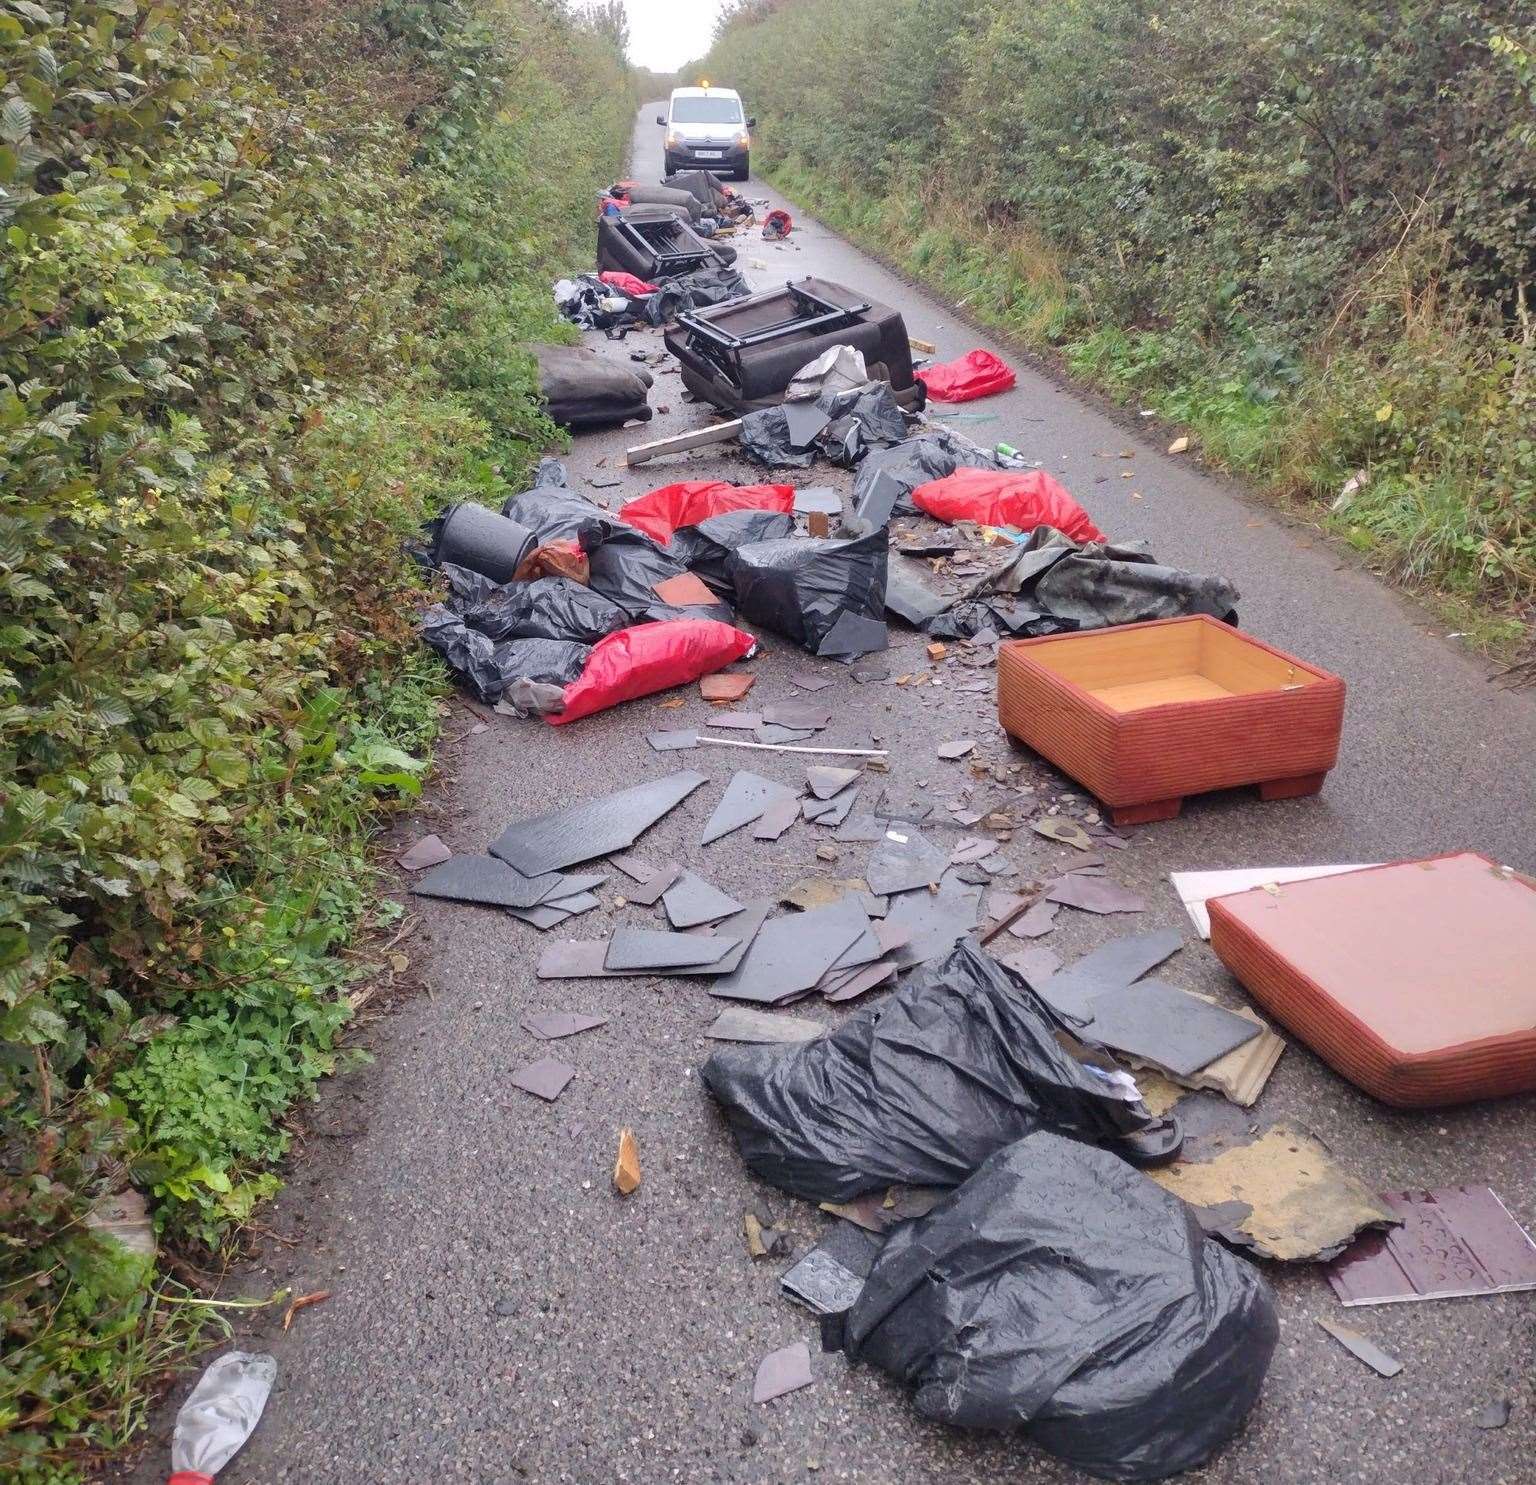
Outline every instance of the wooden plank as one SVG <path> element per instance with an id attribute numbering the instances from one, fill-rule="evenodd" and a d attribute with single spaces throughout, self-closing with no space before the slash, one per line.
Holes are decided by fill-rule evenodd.
<path id="1" fill-rule="evenodd" d="M 742 423 L 740 419 L 716 424 L 638 446 L 626 451 L 625 464 L 632 467 L 656 458 L 740 437 Z"/>
<path id="2" fill-rule="evenodd" d="M 914 337 L 909 336 L 909 344 L 911 348 L 925 355 L 931 355 L 936 354 L 937 349 L 934 343 Z"/>

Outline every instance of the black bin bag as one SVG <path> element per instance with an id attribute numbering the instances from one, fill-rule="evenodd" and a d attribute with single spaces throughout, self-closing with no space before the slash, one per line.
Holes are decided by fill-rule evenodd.
<path id="1" fill-rule="evenodd" d="M 537 638 L 522 638 L 498 641 L 468 626 L 448 605 L 434 605 L 424 613 L 420 628 L 421 638 L 446 661 L 456 680 L 487 705 L 494 705 L 520 681 L 562 687 L 581 676 L 592 647 L 572 641 Z"/>
<path id="2" fill-rule="evenodd" d="M 847 1356 L 877 1365 L 914 1388 L 916 1408 L 927 1418 L 968 1428 L 1014 1431 L 1081 1470 L 1111 1480 L 1153 1480 L 1198 1467 L 1235 1435 L 1258 1396 L 1279 1333 L 1272 1298 L 1255 1268 L 1204 1235 L 1190 1207 L 1108 1153 L 1042 1130 L 1000 1151 L 928 1214 L 898 1228 L 881 1251 L 841 1329 Z"/>
<path id="3" fill-rule="evenodd" d="M 796 1197 L 839 1203 L 894 1184 L 951 1187 L 966 1181 L 988 1156 L 1041 1128 L 1123 1149 L 1156 1125 L 1127 1076 L 1105 1073 L 1072 1057 L 1057 1038 L 1055 1020 L 1022 978 L 966 940 L 881 1003 L 849 1019 L 833 1033 L 800 1046 L 732 1046 L 716 1052 L 703 1067 L 703 1084 L 725 1110 L 744 1161 L 754 1174 Z"/>
<path id="4" fill-rule="evenodd" d="M 635 623 L 686 618 L 707 618 L 729 623 L 733 615 L 728 603 L 678 605 L 668 604 L 656 591 L 656 585 L 685 574 L 687 569 L 646 534 L 633 527 L 607 521 L 585 524 L 576 537 L 588 559 L 590 588 L 617 606 Z"/>
<path id="5" fill-rule="evenodd" d="M 729 602 L 735 597 L 728 570 L 729 557 L 736 549 L 744 545 L 789 537 L 795 532 L 795 522 L 791 516 L 780 512 L 752 509 L 725 512 L 676 531 L 666 549 L 668 554 L 693 572 L 720 597 Z"/>
<path id="6" fill-rule="evenodd" d="M 624 610 L 601 594 L 565 577 L 547 577 L 536 580 L 512 583 L 496 588 L 464 614 L 466 624 L 495 640 L 535 638 L 569 641 L 590 645 L 630 622 Z"/>
<path id="7" fill-rule="evenodd" d="M 742 545 L 728 558 L 727 569 L 741 617 L 785 636 L 816 655 L 858 654 L 885 647 L 884 613 L 888 555 L 888 533 L 882 528 L 853 539 L 792 538 Z M 844 641 L 856 624 L 862 637 Z"/>

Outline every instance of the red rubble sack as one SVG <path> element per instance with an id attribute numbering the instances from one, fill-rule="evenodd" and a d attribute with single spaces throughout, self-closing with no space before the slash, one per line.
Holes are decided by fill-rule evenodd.
<path id="1" fill-rule="evenodd" d="M 963 402 L 1010 390 L 1017 383 L 1014 371 L 998 357 L 986 350 L 976 349 L 955 361 L 920 369 L 914 374 L 924 385 L 930 398 L 942 402 Z"/>
<path id="2" fill-rule="evenodd" d="M 1045 524 L 1080 542 L 1100 542 L 1106 539 L 1083 509 L 1060 483 L 1043 470 L 997 471 L 963 466 L 947 477 L 919 486 L 911 497 L 919 509 L 944 522 L 971 521 L 981 525 L 1014 527 L 1027 533 Z"/>
<path id="3" fill-rule="evenodd" d="M 610 270 L 602 272 L 599 277 L 604 284 L 618 289 L 631 298 L 642 298 L 657 292 L 657 286 L 648 283 L 634 275 L 623 271 Z"/>
<path id="4" fill-rule="evenodd" d="M 786 485 L 737 486 L 721 481 L 697 481 L 674 484 L 654 490 L 625 504 L 618 513 L 619 519 L 640 530 L 662 545 L 668 544 L 676 530 L 727 512 L 744 509 L 758 509 L 788 514 L 793 510 L 794 488 Z"/>
<path id="5" fill-rule="evenodd" d="M 757 645 L 753 636 L 718 620 L 688 619 L 634 626 L 609 634 L 594 646 L 580 678 L 564 687 L 564 710 L 544 717 L 552 725 L 564 725 L 610 707 L 693 681 L 748 655 Z"/>

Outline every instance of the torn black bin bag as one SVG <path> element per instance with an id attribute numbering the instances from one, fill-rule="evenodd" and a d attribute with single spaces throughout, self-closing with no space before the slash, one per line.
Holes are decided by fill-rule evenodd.
<path id="1" fill-rule="evenodd" d="M 1075 632 L 1080 626 L 1072 620 L 1042 613 L 1032 605 L 999 595 L 990 600 L 959 600 L 931 617 L 912 620 L 915 626 L 935 638 L 969 640 L 987 629 L 1014 638 L 1035 638 Z"/>
<path id="2" fill-rule="evenodd" d="M 588 559 L 590 588 L 622 609 L 632 622 L 661 621 L 683 618 L 705 618 L 731 622 L 733 610 L 725 603 L 679 606 L 666 603 L 655 591 L 655 585 L 685 574 L 687 569 L 644 533 L 630 526 L 591 522 L 581 528 L 576 537 Z"/>
<path id="3" fill-rule="evenodd" d="M 574 642 L 532 638 L 497 641 L 471 628 L 446 605 L 434 605 L 423 615 L 420 632 L 423 640 L 443 657 L 456 679 L 484 703 L 493 705 L 520 680 L 562 686 L 580 677 L 592 647 Z"/>
<path id="4" fill-rule="evenodd" d="M 786 406 L 774 406 L 746 413 L 741 419 L 740 448 L 750 457 L 769 468 L 810 468 L 815 462 L 818 451 L 815 441 L 797 444 Z"/>
<path id="5" fill-rule="evenodd" d="M 858 426 L 864 445 L 870 448 L 896 445 L 907 438 L 907 424 L 900 405 L 889 386 L 883 383 L 872 383 L 864 387 L 840 392 L 824 393 L 815 404 L 834 421 L 851 417 Z"/>
<path id="6" fill-rule="evenodd" d="M 1001 595 L 1012 595 L 1040 612 L 1085 629 L 1201 614 L 1235 622 L 1239 591 L 1226 579 L 1168 567 L 1157 562 L 1143 542 L 1081 543 L 1048 526 L 1040 526 L 999 567 L 976 581 L 962 597 L 996 604 Z"/>
<path id="7" fill-rule="evenodd" d="M 888 534 L 883 528 L 853 539 L 792 538 L 740 546 L 729 558 L 726 568 L 741 616 L 791 639 L 813 654 L 857 654 L 885 646 L 883 622 L 888 554 Z M 871 621 L 870 640 L 849 647 L 832 638 L 845 614 Z"/>
<path id="8" fill-rule="evenodd" d="M 585 347 L 541 345 L 532 348 L 538 365 L 540 396 L 552 421 L 573 430 L 610 426 L 632 420 L 649 421 L 653 415 L 646 398 L 653 379 L 649 373 L 632 363 L 622 364 L 605 359 Z"/>
<path id="9" fill-rule="evenodd" d="M 966 939 L 880 1004 L 851 1018 L 831 1034 L 793 1048 L 761 1046 L 723 1048 L 710 1058 L 701 1072 L 705 1086 L 726 1111 L 742 1157 L 752 1173 L 791 1194 L 811 1200 L 842 1202 L 894 1184 L 949 1187 L 966 1181 L 988 1156 L 1040 1128 L 1136 1154 L 1143 1135 L 1165 1128 L 1140 1103 L 1128 1076 L 1103 1072 L 1070 1055 L 1057 1038 L 1057 1022 L 1025 980 Z"/>
<path id="10" fill-rule="evenodd" d="M 728 570 L 730 554 L 743 545 L 787 538 L 794 534 L 795 524 L 792 516 L 774 511 L 744 509 L 726 512 L 676 531 L 666 548 L 667 554 L 698 576 L 710 589 L 727 602 L 734 601 L 734 589 Z"/>
<path id="11" fill-rule="evenodd" d="M 500 586 L 464 612 L 465 623 L 495 640 L 538 638 L 572 641 L 589 645 L 631 622 L 625 611 L 602 594 L 567 578 L 554 576 Z"/>
<path id="12" fill-rule="evenodd" d="M 1235 1435 L 1256 1401 L 1279 1336 L 1270 1290 L 1254 1267 L 1205 1237 L 1190 1208 L 1111 1154 L 1041 1131 L 997 1152 L 931 1212 L 896 1229 L 881 1251 L 841 1329 L 848 1358 L 873 1363 L 913 1387 L 921 1415 L 952 1426 L 1022 1433 L 1037 1445 L 1091 1475 L 1123 1481 L 1154 1480 L 1199 1467 Z"/>

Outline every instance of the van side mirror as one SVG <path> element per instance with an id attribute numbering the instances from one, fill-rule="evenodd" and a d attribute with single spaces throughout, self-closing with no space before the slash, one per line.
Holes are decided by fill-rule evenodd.
<path id="1" fill-rule="evenodd" d="M 666 118 L 662 115 L 658 115 L 656 118 L 656 124 L 660 126 L 666 126 Z"/>
<path id="2" fill-rule="evenodd" d="M 756 129 L 758 126 L 758 121 L 756 117 L 749 117 L 747 121 L 747 127 L 750 129 Z"/>

